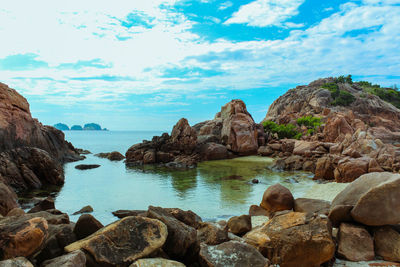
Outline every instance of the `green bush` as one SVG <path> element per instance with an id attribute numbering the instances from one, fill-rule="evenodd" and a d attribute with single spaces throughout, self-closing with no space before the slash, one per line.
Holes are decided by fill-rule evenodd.
<path id="1" fill-rule="evenodd" d="M 290 138 L 300 139 L 302 135 L 302 134 L 298 132 L 295 128 L 296 128 L 296 126 L 292 124 L 278 124 L 272 121 L 264 121 L 263 124 L 265 132 L 275 134 L 277 134 L 279 139 L 287 138 L 292 139 Z"/>
<path id="2" fill-rule="evenodd" d="M 341 75 L 343 76 L 340 76 L 335 79 L 336 83 L 347 83 L 351 84 L 353 83 L 352 78 L 352 76 L 351 75 L 345 76 Z"/>
<path id="3" fill-rule="evenodd" d="M 339 96 L 334 99 L 331 103 L 332 105 L 337 106 L 347 106 L 354 102 L 355 98 L 352 94 L 346 91 L 340 90 L 339 95 Z"/>
<path id="4" fill-rule="evenodd" d="M 310 115 L 311 116 L 306 116 L 298 118 L 297 120 L 297 124 L 301 126 L 304 125 L 307 127 L 311 127 L 313 128 L 317 127 L 321 125 L 321 118 L 317 117 L 314 117 Z"/>
<path id="5" fill-rule="evenodd" d="M 383 88 L 379 85 L 375 84 L 371 84 L 370 82 L 365 81 L 361 81 L 356 83 L 360 86 L 361 86 L 366 93 L 369 93 L 377 96 L 383 100 L 390 103 L 398 108 L 400 108 L 400 93 L 396 87 L 390 88 Z"/>

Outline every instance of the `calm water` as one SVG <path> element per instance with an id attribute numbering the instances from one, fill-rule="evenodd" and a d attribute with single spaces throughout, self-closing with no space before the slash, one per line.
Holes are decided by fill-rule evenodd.
<path id="1" fill-rule="evenodd" d="M 314 185 L 310 175 L 306 173 L 274 172 L 268 169 L 272 162 L 270 158 L 252 157 L 247 157 L 230 160 L 215 161 L 200 163 L 196 169 L 180 171 L 174 171 L 162 168 L 147 167 L 128 169 L 123 162 L 112 162 L 108 160 L 95 157 L 91 154 L 83 161 L 65 164 L 65 184 L 56 197 L 56 208 L 71 214 L 86 205 L 91 205 L 94 209 L 93 215 L 105 224 L 117 220 L 110 212 L 120 209 L 146 209 L 150 205 L 166 207 L 178 207 L 182 209 L 191 209 L 205 219 L 220 219 L 247 213 L 250 205 L 259 203 L 266 188 L 270 185 L 280 182 L 291 190 L 296 198 L 302 196 Z M 150 139 L 161 132 L 110 132 L 66 131 L 65 136 L 76 147 L 90 150 L 93 154 L 103 152 L 118 151 L 124 154 L 131 145 L 140 142 L 144 139 Z M 89 170 L 78 170 L 73 167 L 79 164 L 101 164 L 100 168 Z M 235 180 L 223 179 L 231 175 L 241 175 L 243 179 Z M 252 184 L 250 181 L 254 178 L 260 179 L 261 184 Z M 76 221 L 78 216 L 71 216 L 71 220 Z M 293 182 L 295 178 L 299 182 Z"/>

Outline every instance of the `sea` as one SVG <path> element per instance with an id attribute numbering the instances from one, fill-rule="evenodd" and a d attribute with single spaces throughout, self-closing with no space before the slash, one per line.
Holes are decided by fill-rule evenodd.
<path id="1" fill-rule="evenodd" d="M 261 202 L 264 191 L 271 185 L 280 183 L 290 189 L 295 197 L 302 197 L 310 191 L 315 183 L 312 179 L 313 174 L 304 172 L 284 172 L 274 171 L 272 167 L 273 162 L 272 158 L 254 156 L 225 160 L 211 161 L 199 163 L 197 168 L 184 170 L 173 170 L 166 168 L 147 166 L 128 168 L 123 161 L 116 162 L 94 156 L 95 153 L 117 151 L 125 154 L 129 147 L 144 140 L 150 140 L 153 136 L 162 134 L 162 132 L 148 131 L 65 131 L 65 138 L 78 148 L 89 150 L 92 154 L 86 155 L 86 160 L 64 164 L 65 184 L 54 194 L 56 208 L 69 214 L 72 221 L 76 221 L 80 215 L 71 215 L 88 204 L 94 208 L 92 215 L 104 224 L 108 224 L 118 219 L 111 212 L 122 209 L 129 210 L 147 210 L 149 205 L 187 210 L 191 210 L 201 216 L 204 221 L 214 221 L 228 218 L 232 216 L 247 214 L 250 206 Z M 99 168 L 87 170 L 79 170 L 74 167 L 79 164 L 101 164 Z M 253 178 L 260 181 L 256 184 L 252 183 Z M 236 176 L 233 180 L 232 175 Z"/>

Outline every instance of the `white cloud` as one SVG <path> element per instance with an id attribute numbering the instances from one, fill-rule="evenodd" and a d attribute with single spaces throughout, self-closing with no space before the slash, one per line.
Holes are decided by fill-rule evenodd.
<path id="1" fill-rule="evenodd" d="M 224 10 L 233 6 L 233 3 L 231 1 L 228 1 L 221 3 L 218 9 L 220 10 Z"/>
<path id="2" fill-rule="evenodd" d="M 224 24 L 246 24 L 250 26 L 264 27 L 267 26 L 281 26 L 283 22 L 292 17 L 298 14 L 298 9 L 300 5 L 305 1 L 303 0 L 257 0 L 246 5 L 241 6 L 239 10 L 233 14 L 231 18 L 229 18 Z"/>

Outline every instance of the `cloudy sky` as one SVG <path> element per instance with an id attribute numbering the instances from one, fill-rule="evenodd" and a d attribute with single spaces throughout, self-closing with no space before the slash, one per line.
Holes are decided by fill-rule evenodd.
<path id="1" fill-rule="evenodd" d="M 33 115 L 46 124 L 64 122 L 70 125 L 96 121 L 103 126 L 115 130 L 169 130 L 179 118 L 186 117 L 193 123 L 212 118 L 224 103 L 236 98 L 243 99 L 256 121 L 260 121 L 274 99 L 296 85 L 306 84 L 320 77 L 350 74 L 357 80 L 366 80 L 386 85 L 400 84 L 400 0 L 361 0 L 357 1 L 327 0 L 162 0 L 70 0 L 66 1 L 44 0 L 3 0 L 0 6 L 0 81 L 16 89 L 29 100 Z"/>

